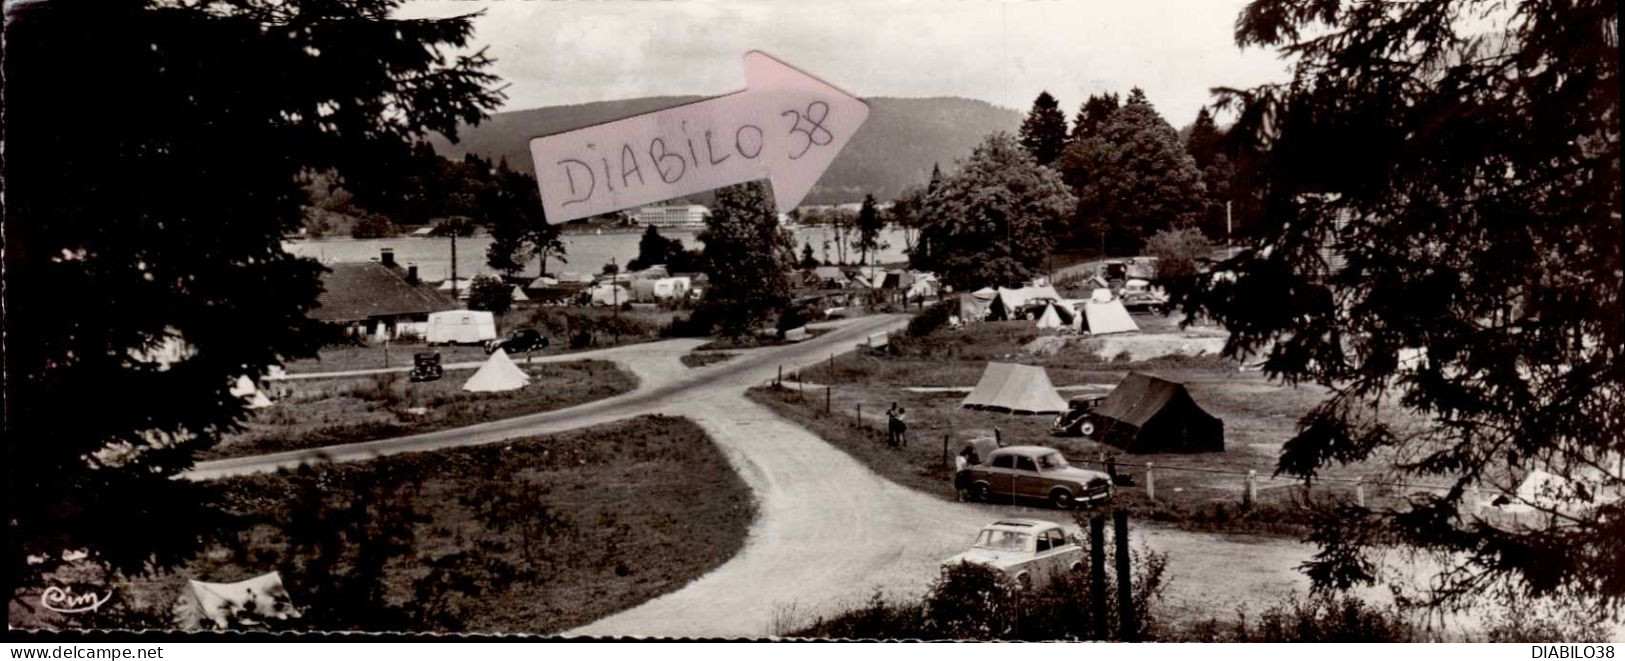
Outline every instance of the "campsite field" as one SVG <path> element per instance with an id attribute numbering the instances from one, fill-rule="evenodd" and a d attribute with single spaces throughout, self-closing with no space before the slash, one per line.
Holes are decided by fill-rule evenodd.
<path id="1" fill-rule="evenodd" d="M 741 549 L 756 511 L 749 490 L 698 425 L 678 417 L 646 416 L 602 426 L 484 446 L 396 456 L 225 480 L 224 510 L 237 523 L 219 544 L 172 572 L 125 581 L 118 589 L 123 608 L 146 614 L 160 627 L 186 578 L 229 583 L 276 569 L 304 616 L 292 626 L 312 630 L 383 630 L 556 633 L 670 592 L 726 561 Z"/>
<path id="2" fill-rule="evenodd" d="M 550 346 L 535 355 L 554 355 L 659 340 L 677 317 L 688 313 L 669 310 L 624 310 L 617 314 L 613 309 L 573 306 L 528 306 L 511 309 L 500 318 L 497 325 L 500 333 L 521 328 L 536 328 L 549 338 Z M 288 361 L 284 369 L 291 374 L 408 367 L 412 365 L 413 354 L 419 352 L 439 352 L 444 364 L 481 361 L 488 357 L 481 346 L 431 346 L 416 340 L 389 343 L 374 342 L 364 346 L 331 346 L 320 349 L 316 356 Z"/>
<path id="3" fill-rule="evenodd" d="M 253 412 L 242 431 L 228 435 L 199 459 L 211 459 L 326 446 L 437 430 L 567 407 L 628 392 L 637 386 L 637 378 L 611 362 L 594 360 L 542 363 L 526 366 L 522 358 L 515 360 L 531 377 L 530 384 L 515 391 L 473 394 L 462 390 L 462 384 L 473 374 L 472 370 L 451 371 L 438 381 L 412 384 L 405 374 L 389 373 L 362 377 L 268 382 L 265 390 L 276 404 Z"/>
<path id="4" fill-rule="evenodd" d="M 1118 489 L 1120 503 L 1153 518 L 1181 522 L 1203 529 L 1298 532 L 1305 490 L 1295 481 L 1271 478 L 1282 443 L 1295 434 L 1298 420 L 1327 394 L 1321 387 L 1274 384 L 1260 373 L 1239 371 L 1235 362 L 1212 355 L 1163 357 L 1147 360 L 1105 360 L 1072 342 L 1046 354 L 1025 351 L 1039 335 L 1029 322 L 990 322 L 894 341 L 895 355 L 849 355 L 802 371 L 802 384 L 787 378 L 782 387 L 759 387 L 749 396 L 806 427 L 892 480 L 948 500 L 956 497 L 951 486 L 952 455 L 964 440 L 1001 434 L 1006 444 L 1036 444 L 1060 448 L 1076 464 L 1102 471 L 1105 456 L 1115 456 L 1118 472 L 1134 476 L 1136 485 Z M 1079 395 L 1105 395 L 1130 371 L 1146 372 L 1184 384 L 1203 409 L 1225 421 L 1225 451 L 1196 454 L 1130 454 L 1087 439 L 1054 437 L 1048 433 L 1054 415 L 1022 416 L 964 409 L 959 406 L 991 359 L 1043 365 L 1063 399 Z M 1378 479 L 1380 466 L 1333 468 L 1309 494 L 1315 500 L 1351 498 L 1353 478 Z M 908 446 L 900 450 L 885 446 L 885 410 L 894 402 L 907 410 Z M 1184 335 L 1167 318 L 1134 315 L 1149 332 L 1130 337 L 1177 346 Z M 1255 508 L 1241 508 L 1248 471 L 1257 471 Z M 1146 462 L 1155 465 L 1155 501 L 1148 500 L 1143 486 Z M 1395 495 L 1374 485 L 1363 488 L 1369 502 Z"/>

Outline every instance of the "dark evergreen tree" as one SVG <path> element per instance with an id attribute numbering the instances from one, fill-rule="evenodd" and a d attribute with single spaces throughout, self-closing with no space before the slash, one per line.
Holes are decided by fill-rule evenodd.
<path id="1" fill-rule="evenodd" d="M 813 248 L 809 242 L 804 242 L 799 265 L 804 270 L 812 270 L 820 265 Z"/>
<path id="2" fill-rule="evenodd" d="M 1066 119 L 1057 101 L 1045 90 L 1035 100 L 1032 108 L 1020 128 L 1020 143 L 1039 165 L 1049 165 L 1057 159 L 1066 145 L 1068 132 Z"/>
<path id="3" fill-rule="evenodd" d="M 1061 169 L 1078 196 L 1077 216 L 1071 228 L 1073 237 L 1097 236 L 1108 253 L 1137 253 L 1146 238 L 1158 231 L 1195 225 L 1201 218 L 1208 202 L 1200 172 L 1181 146 L 1177 133 L 1154 109 L 1138 87 L 1095 136 L 1069 146 L 1061 161 Z"/>
<path id="4" fill-rule="evenodd" d="M 1096 135 L 1118 109 L 1120 104 L 1118 96 L 1114 93 L 1109 94 L 1091 95 L 1081 106 L 1075 118 L 1070 137 L 1071 142 L 1080 142 Z"/>
<path id="5" fill-rule="evenodd" d="M 1198 168 L 1204 169 L 1212 165 L 1215 159 L 1222 155 L 1221 143 L 1223 136 L 1217 127 L 1209 110 L 1204 106 L 1199 112 L 1192 125 L 1185 144 L 1186 150 L 1193 158 Z"/>
<path id="6" fill-rule="evenodd" d="M 285 253 L 279 241 L 299 228 L 309 173 L 334 172 L 343 180 L 403 153 L 432 130 L 455 138 L 460 124 L 477 122 L 500 101 L 483 55 L 469 50 L 470 18 L 395 20 L 391 1 L 300 0 L 193 3 L 55 0 L 6 6 L 5 391 L 10 493 L 8 521 L 10 576 L 14 585 L 39 585 L 41 575 L 58 570 L 64 551 L 84 551 L 89 562 L 133 573 L 174 565 L 221 529 L 214 484 L 177 478 L 192 466 L 194 455 L 245 420 L 247 403 L 229 393 L 238 376 L 260 377 L 271 364 L 312 352 L 318 335 L 306 315 L 319 291 L 320 264 Z"/>
<path id="7" fill-rule="evenodd" d="M 855 222 L 858 238 L 856 246 L 860 252 L 862 263 L 867 264 L 871 253 L 880 248 L 879 235 L 884 228 L 884 223 L 878 210 L 875 198 L 872 194 L 865 196 Z"/>
<path id="8" fill-rule="evenodd" d="M 1322 547 L 1307 571 L 1318 586 L 1336 588 L 1375 580 L 1374 554 L 1397 545 L 1430 551 L 1446 565 L 1431 596 L 1443 600 L 1509 592 L 1593 601 L 1602 615 L 1617 614 L 1625 589 L 1625 480 L 1620 459 L 1625 437 L 1625 268 L 1622 247 L 1617 1 L 1532 0 L 1510 6 L 1487 0 L 1434 0 L 1404 4 L 1253 0 L 1238 19 L 1237 44 L 1281 48 L 1295 57 L 1291 82 L 1223 93 L 1222 101 L 1240 109 L 1233 131 L 1268 150 L 1264 183 L 1269 225 L 1259 247 L 1222 267 L 1235 274 L 1185 299 L 1187 310 L 1209 314 L 1229 327 L 1231 354 L 1262 354 L 1266 372 L 1287 381 L 1323 384 L 1328 393 L 1283 448 L 1277 471 L 1309 481 L 1334 465 L 1383 460 L 1400 481 L 1446 485 L 1447 489 L 1404 493 L 1395 504 L 1342 507 L 1319 523 L 1311 539 Z M 1539 470 L 1557 476 L 1560 487 L 1528 501 L 1516 492 L 1519 481 Z M 1534 511 L 1515 526 L 1481 503 L 1496 496 Z"/>

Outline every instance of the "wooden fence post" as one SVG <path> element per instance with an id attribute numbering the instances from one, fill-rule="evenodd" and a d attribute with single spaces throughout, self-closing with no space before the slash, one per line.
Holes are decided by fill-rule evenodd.
<path id="1" fill-rule="evenodd" d="M 1095 640 L 1107 640 L 1109 635 L 1106 613 L 1107 607 L 1105 561 L 1105 515 L 1096 514 L 1090 518 L 1090 588 L 1092 632 Z"/>
<path id="2" fill-rule="evenodd" d="M 949 460 L 948 453 L 949 455 L 950 434 L 944 434 L 944 441 L 943 439 L 941 466 L 945 469 L 947 469 L 949 465 Z"/>
<path id="3" fill-rule="evenodd" d="M 778 376 L 776 381 L 776 385 L 782 386 L 783 376 L 783 368 L 782 364 L 778 366 Z"/>
<path id="4" fill-rule="evenodd" d="M 1154 462 L 1147 462 L 1145 477 L 1147 498 L 1151 500 L 1155 500 L 1155 495 L 1154 466 Z"/>
<path id="5" fill-rule="evenodd" d="M 1257 493 L 1257 471 L 1250 469 L 1245 479 L 1243 498 L 1243 504 L 1247 507 L 1251 507 L 1256 503 Z"/>
<path id="6" fill-rule="evenodd" d="M 1124 510 L 1115 510 L 1113 514 L 1114 518 L 1115 557 L 1119 619 L 1119 637 L 1122 641 L 1134 642 L 1137 637 L 1136 614 L 1134 608 L 1128 528 L 1128 512 Z"/>
<path id="7" fill-rule="evenodd" d="M 826 386 L 826 414 L 831 413 L 832 409 L 832 386 Z"/>

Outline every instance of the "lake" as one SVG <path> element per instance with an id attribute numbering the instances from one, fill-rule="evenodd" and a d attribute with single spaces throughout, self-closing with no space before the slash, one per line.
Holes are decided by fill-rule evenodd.
<path id="1" fill-rule="evenodd" d="M 393 249 L 396 261 L 402 264 L 416 264 L 423 279 L 431 282 L 447 279 L 450 273 L 451 239 L 444 237 L 403 237 L 383 239 L 351 239 L 345 238 L 284 241 L 283 248 L 293 255 L 312 258 L 324 263 L 361 262 L 377 259 L 383 247 Z M 568 264 L 559 264 L 556 258 L 550 258 L 547 270 L 553 273 L 573 272 L 597 274 L 612 260 L 623 266 L 637 256 L 642 230 L 599 234 L 573 233 L 561 236 L 566 248 Z M 456 244 L 459 279 L 495 272 L 485 264 L 490 237 L 482 236 L 457 238 Z M 818 259 L 824 259 L 824 244 L 829 240 L 828 255 L 831 260 L 836 257 L 835 232 L 820 225 L 793 229 L 797 257 L 805 243 L 810 243 Z M 882 263 L 906 261 L 904 232 L 900 229 L 889 228 L 881 233 L 880 240 L 884 246 L 870 261 Z M 664 236 L 681 240 L 688 248 L 701 248 L 696 231 L 662 231 Z M 536 260 L 532 260 L 522 273 L 534 275 L 537 270 Z M 848 248 L 849 261 L 857 262 L 856 253 Z M 849 233 L 848 240 L 855 238 L 855 234 Z"/>

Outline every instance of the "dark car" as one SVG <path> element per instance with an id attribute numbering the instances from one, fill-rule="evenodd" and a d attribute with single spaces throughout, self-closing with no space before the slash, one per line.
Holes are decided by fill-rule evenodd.
<path id="1" fill-rule="evenodd" d="M 488 341 L 485 346 L 485 352 L 490 355 L 500 348 L 508 354 L 523 353 L 543 350 L 550 346 L 546 336 L 534 329 L 525 328 L 512 330 L 505 339 Z"/>
<path id="2" fill-rule="evenodd" d="M 974 500 L 989 500 L 996 497 L 1017 500 L 1044 500 L 1058 508 L 1068 509 L 1079 503 L 1111 500 L 1112 484 L 1108 474 L 1070 466 L 1060 452 L 1052 448 L 1036 446 L 1010 446 L 993 451 L 983 462 L 960 471 L 955 475 L 955 486 Z"/>
<path id="3" fill-rule="evenodd" d="M 411 382 L 424 382 L 438 380 L 443 376 L 443 368 L 441 364 L 441 355 L 437 352 L 414 353 L 414 365 L 409 375 Z"/>
<path id="4" fill-rule="evenodd" d="M 1069 409 L 1058 416 L 1051 427 L 1051 434 L 1055 436 L 1076 436 L 1093 437 L 1097 426 L 1093 414 L 1094 409 L 1104 400 L 1105 396 L 1091 395 L 1083 395 L 1072 398 L 1069 402 Z"/>

